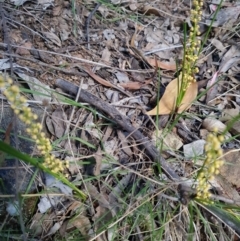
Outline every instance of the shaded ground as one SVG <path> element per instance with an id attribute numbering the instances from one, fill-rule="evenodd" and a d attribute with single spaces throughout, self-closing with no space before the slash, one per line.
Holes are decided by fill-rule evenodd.
<path id="1" fill-rule="evenodd" d="M 65 171 L 69 179 L 90 196 L 86 204 L 74 198 L 71 191 L 62 184 L 52 184 L 52 179 L 38 174 L 35 182 L 39 187 L 33 191 L 39 196 L 30 195 L 23 201 L 23 205 L 28 206 L 29 214 L 23 208 L 20 215 L 12 217 L 5 212 L 9 199 L 3 194 L 1 222 L 2 237 L 17 238 L 23 233 L 30 238 L 57 240 L 94 240 L 94 233 L 102 234 L 96 240 L 156 240 L 160 237 L 170 237 L 174 240 L 186 240 L 189 234 L 189 216 L 179 208 L 179 199 L 183 204 L 188 197 L 177 191 L 177 186 L 166 173 L 162 173 L 160 166 L 142 143 L 147 142 L 159 148 L 159 156 L 163 156 L 170 165 L 171 171 L 179 178 L 192 180 L 194 173 L 203 163 L 203 147 L 206 136 L 216 126 L 220 127 L 239 114 L 239 45 L 238 18 L 240 7 L 237 3 L 224 1 L 197 62 L 199 72 L 196 77 L 199 91 L 202 95 L 180 119 L 171 128 L 175 115 L 171 116 L 165 115 L 151 121 L 145 112 L 156 106 L 158 98 L 162 95 L 168 83 L 175 78 L 183 59 L 184 21 L 188 22 L 187 33 L 191 24 L 189 15 L 192 5 L 187 1 L 156 1 L 152 3 L 126 1 L 122 3 L 103 1 L 99 4 L 93 1 L 56 1 L 48 4 L 29 2 L 17 7 L 8 1 L 1 4 L 0 68 L 2 72 L 7 72 L 23 90 L 28 99 L 31 107 L 38 106 L 44 129 L 55 147 L 55 155 L 64 160 L 70 160 L 70 169 Z M 118 121 L 105 111 L 89 104 L 90 100 L 77 106 L 78 101 L 72 102 L 61 99 L 52 90 L 62 93 L 57 84 L 60 79 L 68 81 L 109 104 L 128 119 L 126 123 L 142 133 L 145 138 L 139 140 L 123 126 L 116 125 Z M 234 164 L 235 169 L 222 168 L 220 178 L 215 180 L 212 184 L 217 193 L 227 200 L 234 200 L 234 204 L 239 204 L 238 162 L 234 161 L 238 156 L 239 142 L 237 138 L 233 138 L 222 146 L 227 151 L 232 150 L 225 160 Z M 200 38 L 203 42 L 207 30 L 218 4 L 204 2 Z M 209 235 L 203 232 L 204 226 L 201 222 L 194 231 L 200 240 L 210 240 Z M 206 94 L 207 84 L 214 80 L 214 75 L 218 70 L 220 82 Z M 231 129 L 228 137 L 238 135 L 240 131 L 238 121 Z M 209 225 L 209 229 L 216 233 L 216 220 Z M 223 233 L 230 238 L 233 233 L 226 228 Z M 204 213 L 207 221 L 214 217 Z M 3 108 L 2 119 L 8 119 Z M 161 70 L 156 72 L 156 61 Z M 155 132 L 157 125 L 160 129 L 159 134 Z M 3 105 L 8 107 L 8 102 L 2 101 Z M 35 149 L 31 154 L 38 156 Z M 46 194 L 48 189 L 48 195 L 40 197 L 42 193 Z M 15 194 L 24 190 L 14 190 Z M 196 143 L 192 151 L 194 141 L 201 141 Z M 2 128 L 5 133 L 6 123 Z M 115 223 L 111 228 L 106 226 Z M 9 117 L 8 124 L 13 121 Z M 17 134 L 22 135 L 20 129 Z M 90 110 L 82 107 L 87 106 Z"/>

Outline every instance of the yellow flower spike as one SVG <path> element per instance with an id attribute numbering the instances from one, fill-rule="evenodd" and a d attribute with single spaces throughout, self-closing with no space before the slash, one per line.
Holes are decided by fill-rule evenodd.
<path id="1" fill-rule="evenodd" d="M 217 133 L 218 132 L 218 128 L 216 127 L 214 127 L 213 130 L 214 133 Z"/>
<path id="2" fill-rule="evenodd" d="M 39 119 L 37 118 L 39 117 L 35 114 L 33 114 L 32 118 L 35 120 Z"/>
<path id="3" fill-rule="evenodd" d="M 45 160 L 44 160 L 47 165 L 49 165 L 51 163 L 51 159 L 48 157 L 46 157 Z"/>
<path id="4" fill-rule="evenodd" d="M 222 149 L 218 149 L 217 152 L 217 154 L 219 157 L 223 155 L 223 153 Z"/>
<path id="5" fill-rule="evenodd" d="M 23 104 L 27 102 L 26 98 L 22 96 L 20 96 L 18 100 L 21 104 Z"/>
<path id="6" fill-rule="evenodd" d="M 209 181 L 213 181 L 214 180 L 214 176 L 210 176 L 208 179 Z M 216 174 L 216 173 L 215 172 L 215 174 Z"/>
<path id="7" fill-rule="evenodd" d="M 218 160 L 217 162 L 220 168 L 224 163 L 224 161 L 222 160 Z"/>
<path id="8" fill-rule="evenodd" d="M 12 85 L 13 81 L 9 78 L 5 78 L 2 76 L 0 76 L 0 87 L 4 87 L 4 94 L 11 104 L 11 106 L 15 114 L 18 115 L 19 119 L 27 125 L 26 131 L 36 143 L 39 151 L 43 155 L 44 159 L 44 164 L 54 171 L 55 172 L 63 171 L 64 169 L 62 162 L 58 159 L 51 155 L 52 147 L 50 141 L 41 130 L 43 129 L 40 123 L 36 123 L 33 121 L 37 120 L 38 116 L 32 112 L 31 108 L 23 105 L 27 102 L 26 98 L 20 95 L 20 90 L 17 85 Z"/>
<path id="9" fill-rule="evenodd" d="M 219 142 L 223 142 L 225 140 L 223 135 L 219 135 L 218 138 Z"/>
<path id="10" fill-rule="evenodd" d="M 68 162 L 67 160 L 65 164 L 67 169 L 68 167 L 69 169 L 70 165 L 69 160 Z"/>
<path id="11" fill-rule="evenodd" d="M 23 114 L 21 114 L 17 117 L 19 117 L 19 119 L 25 123 L 26 118 L 25 117 Z"/>
<path id="12" fill-rule="evenodd" d="M 21 91 L 19 89 L 16 85 L 12 85 L 11 88 L 10 86 L 8 91 L 14 93 L 12 94 L 17 94 Z"/>
<path id="13" fill-rule="evenodd" d="M 215 175 L 217 175 L 221 172 L 219 170 L 215 170 Z"/>
<path id="14" fill-rule="evenodd" d="M 204 164 L 204 165 L 201 170 L 200 175 L 199 173 L 196 180 L 197 182 L 197 193 L 201 193 L 203 198 L 210 198 L 211 194 L 209 193 L 210 185 L 208 182 L 214 179 L 214 176 L 219 174 L 219 170 L 220 168 L 224 163 L 225 162 L 221 159 L 217 159 L 222 156 L 223 152 L 221 148 L 221 142 L 225 139 L 221 136 L 217 136 L 218 130 L 219 129 L 215 128 L 214 131 L 207 136 L 206 141 L 205 147 L 206 157 Z M 203 174 L 205 178 L 201 178 L 203 177 Z"/>
<path id="15" fill-rule="evenodd" d="M 29 125 L 31 122 L 31 120 L 30 119 L 26 119 L 25 122 L 25 124 Z"/>
<path id="16" fill-rule="evenodd" d="M 4 94 L 7 98 L 9 102 L 13 103 L 15 100 L 14 96 L 10 96 L 6 95 L 5 91 L 3 92 Z"/>
<path id="17" fill-rule="evenodd" d="M 17 115 L 19 115 L 20 111 L 21 110 L 15 109 L 14 108 L 14 113 Z"/>

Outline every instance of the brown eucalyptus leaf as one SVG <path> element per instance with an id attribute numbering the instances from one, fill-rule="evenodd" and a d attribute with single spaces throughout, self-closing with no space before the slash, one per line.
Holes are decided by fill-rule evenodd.
<path id="1" fill-rule="evenodd" d="M 61 41 L 57 35 L 51 32 L 43 32 L 44 36 L 59 47 L 63 46 L 62 45 L 62 42 Z"/>
<path id="2" fill-rule="evenodd" d="M 223 8 L 218 11 L 214 21 L 213 24 L 211 18 L 210 20 L 206 20 L 206 24 L 209 26 L 212 24 L 213 27 L 218 27 L 223 25 L 226 24 L 229 26 L 227 27 L 232 27 L 233 25 L 236 21 L 240 13 L 240 6 L 235 6 L 233 7 Z M 211 16 L 211 17 L 212 18 L 214 15 Z"/>
<path id="3" fill-rule="evenodd" d="M 227 71 L 232 67 L 238 64 L 240 60 L 240 57 L 235 57 L 233 58 L 232 58 L 228 60 L 222 64 L 221 65 L 220 71 L 221 73 L 225 73 Z"/>
<path id="4" fill-rule="evenodd" d="M 126 89 L 129 90 L 138 90 L 145 86 L 145 85 L 150 84 L 150 83 L 152 80 L 153 79 L 150 79 L 146 80 L 146 81 L 142 83 L 138 82 L 135 81 L 135 82 L 130 81 L 126 83 L 122 83 L 119 85 Z"/>
<path id="5" fill-rule="evenodd" d="M 218 84 L 216 84 L 216 83 L 218 79 L 217 76 L 218 78 L 218 73 L 217 71 L 209 82 L 208 81 L 207 88 L 209 88 L 209 89 L 206 95 L 207 96 L 206 98 L 206 102 L 207 104 L 216 97 L 216 96 L 218 92 Z"/>
<path id="6" fill-rule="evenodd" d="M 224 156 L 225 162 L 226 164 L 221 167 L 220 170 L 221 175 L 225 178 L 233 185 L 240 187 L 239 179 L 240 173 L 240 152 L 236 149 L 231 149 L 233 150 L 229 150 L 225 151 Z M 231 175 L 228 174 L 232 173 L 231 174 Z"/>
<path id="7" fill-rule="evenodd" d="M 115 86 L 109 82 L 99 76 L 92 72 L 91 68 L 86 65 L 85 64 L 85 68 L 84 70 L 95 80 L 99 83 L 103 85 L 103 86 L 110 87 L 114 88 Z"/>
<path id="8" fill-rule="evenodd" d="M 221 121 L 225 122 L 230 121 L 234 118 L 238 116 L 240 112 L 239 113 L 239 108 L 232 108 L 228 109 L 224 109 L 221 114 L 220 121 Z"/>
<path id="9" fill-rule="evenodd" d="M 66 117 L 65 119 L 65 114 L 61 108 L 57 108 L 52 114 L 52 123 L 54 128 L 54 132 L 56 137 L 61 138 L 63 136 L 66 129 L 65 121 Z"/>
<path id="10" fill-rule="evenodd" d="M 150 14 L 160 17 L 162 17 L 162 15 L 158 9 L 153 7 L 149 5 L 146 5 L 142 7 L 139 11 L 143 13 L 145 15 L 152 15 Z"/>
<path id="11" fill-rule="evenodd" d="M 122 131 L 118 130 L 117 133 L 119 138 L 121 142 L 122 149 L 128 156 L 132 156 L 133 154 L 133 153 L 130 147 L 127 139 L 123 133 Z"/>
<path id="12" fill-rule="evenodd" d="M 162 61 L 157 60 L 156 62 L 155 58 L 153 58 L 145 57 L 145 58 L 149 64 L 153 67 L 156 67 L 167 70 L 176 70 L 176 64 L 174 63 Z"/>
<path id="13" fill-rule="evenodd" d="M 168 84 L 164 93 L 158 104 L 155 108 L 148 112 L 146 113 L 149 115 L 158 115 L 156 114 L 162 115 L 169 114 L 174 111 L 176 106 L 176 102 L 178 95 L 179 84 L 180 78 L 176 78 Z M 189 108 L 196 97 L 198 92 L 198 84 L 195 82 L 190 84 L 190 85 L 187 89 L 180 105 L 178 109 L 178 113 L 181 113 Z"/>
<path id="14" fill-rule="evenodd" d="M 71 221 L 71 225 L 75 226 L 81 233 L 83 235 L 87 237 L 90 229 L 91 228 L 91 224 L 89 218 L 83 215 L 77 215 L 77 217 L 73 218 Z"/>
<path id="15" fill-rule="evenodd" d="M 230 49 L 225 53 L 222 59 L 221 63 L 219 67 L 219 72 L 224 73 L 230 68 L 234 65 L 238 63 L 240 55 L 240 50 L 238 46 L 234 45 L 232 45 Z"/>
<path id="16" fill-rule="evenodd" d="M 32 47 L 32 43 L 28 41 L 22 44 L 22 45 L 17 48 L 16 53 L 16 54 L 23 55 L 21 56 L 26 55 L 30 55 L 30 50 Z"/>

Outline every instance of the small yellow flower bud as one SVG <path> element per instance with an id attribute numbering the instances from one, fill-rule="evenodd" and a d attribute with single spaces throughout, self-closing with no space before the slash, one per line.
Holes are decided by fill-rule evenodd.
<path id="1" fill-rule="evenodd" d="M 218 138 L 219 142 L 223 142 L 224 140 L 224 136 L 223 135 L 219 135 Z"/>

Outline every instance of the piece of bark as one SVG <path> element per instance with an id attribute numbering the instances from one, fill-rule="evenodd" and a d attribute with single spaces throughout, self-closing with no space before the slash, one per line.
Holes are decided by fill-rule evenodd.
<path id="1" fill-rule="evenodd" d="M 112 120 L 124 130 L 134 137 L 134 139 L 142 145 L 146 149 L 147 153 L 151 156 L 154 161 L 159 162 L 164 172 L 168 175 L 170 179 L 175 180 L 180 180 L 180 178 L 172 169 L 165 159 L 161 157 L 159 152 L 156 147 L 151 144 L 150 140 L 144 136 L 141 132 L 132 126 L 128 117 L 124 116 L 117 110 L 111 105 L 85 90 L 81 89 L 79 96 L 79 101 L 86 102 L 107 114 Z M 56 79 L 56 85 L 65 91 L 77 95 L 79 87 L 71 83 L 61 79 Z"/>

